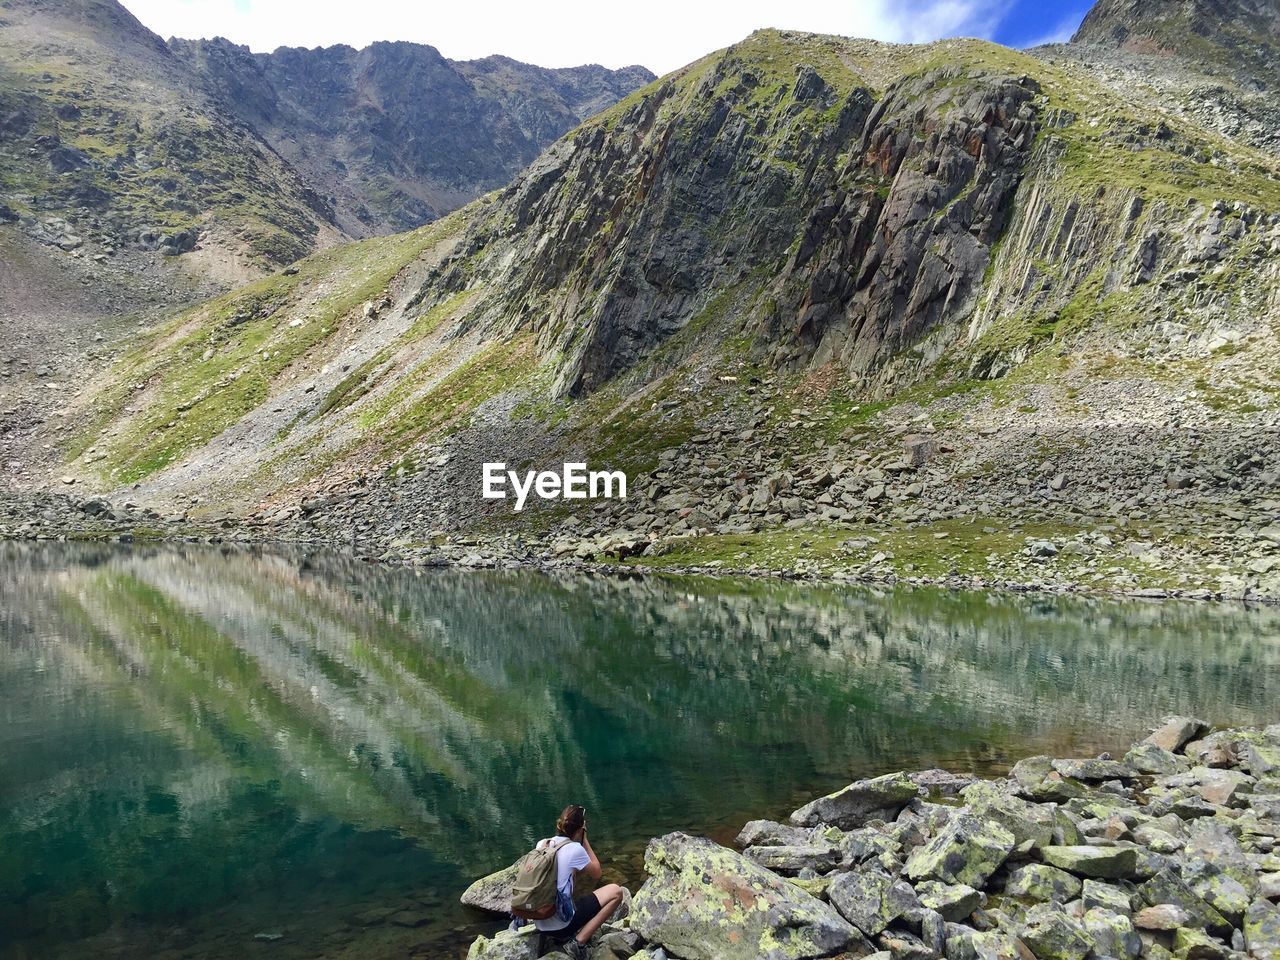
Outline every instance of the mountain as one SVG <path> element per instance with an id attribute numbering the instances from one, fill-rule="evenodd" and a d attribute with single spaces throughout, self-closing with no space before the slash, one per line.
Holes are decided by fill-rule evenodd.
<path id="1" fill-rule="evenodd" d="M 1280 3 L 1275 0 L 1101 0 L 1084 19 L 1071 44 L 1058 50 L 1092 65 L 1116 84 L 1141 88 L 1144 100 L 1158 103 L 1166 111 L 1189 117 L 1230 137 L 1280 153 L 1280 107 L 1276 106 L 1280 83 Z"/>
<path id="2" fill-rule="evenodd" d="M 1235 73 L 1246 86 L 1273 86 L 1280 63 L 1280 4 L 1273 0 L 1101 0 L 1085 17 L 1072 42 L 1078 44 L 1114 45 L 1135 52 L 1178 56 L 1202 67 Z"/>
<path id="3" fill-rule="evenodd" d="M 20 221 L 25 235 L 56 248 L 112 253 L 124 249 L 186 253 L 204 232 L 211 246 L 224 246 L 271 263 L 285 263 L 338 238 L 327 203 L 248 127 L 225 114 L 160 41 L 114 0 L 7 0 L 0 8 L 0 145 L 0 219 Z"/>
<path id="4" fill-rule="evenodd" d="M 278 536 L 346 541 L 353 533 L 416 556 L 482 535 L 504 556 L 642 556 L 641 563 L 819 570 L 857 576 L 951 578 L 953 583 L 1051 583 L 1280 596 L 1280 381 L 1280 161 L 1248 131 L 1234 137 L 1197 102 L 1173 111 L 1169 91 L 1202 89 L 1209 66 L 1175 51 L 1147 59 L 1094 41 L 1020 52 L 973 40 L 911 46 L 766 30 L 642 88 L 557 141 L 506 188 L 410 234 L 343 247 L 179 315 L 144 336 L 66 409 L 65 427 L 46 439 L 69 456 L 58 472 L 198 519 L 255 516 Z M 522 513 L 478 496 L 482 462 L 522 468 L 579 461 L 629 472 L 628 500 L 536 503 Z"/>
<path id="5" fill-rule="evenodd" d="M 169 40 L 169 47 L 237 117 L 257 131 L 332 203 L 340 227 L 353 237 L 413 228 L 460 207 L 482 193 L 505 185 L 547 145 L 578 123 L 653 79 L 652 73 L 638 66 L 615 71 L 596 66 L 551 70 L 497 56 L 466 63 L 450 62 L 430 46 L 408 43 L 377 43 L 358 51 L 346 46 L 309 50 L 284 48 L 262 55 L 220 39 L 209 41 Z"/>
<path id="6" fill-rule="evenodd" d="M 428 46 L 378 43 L 368 49 L 284 50 L 258 57 L 225 41 L 161 41 L 114 0 L 5 0 L 0 5 L 0 222 L 20 222 L 23 234 L 49 246 L 111 256 L 124 249 L 182 256 L 201 246 L 208 254 L 192 259 L 200 274 L 242 278 L 264 265 L 281 265 L 346 238 L 418 226 L 506 182 L 547 143 L 652 77 L 643 68 L 545 70 L 499 58 L 453 65 Z"/>
<path id="7" fill-rule="evenodd" d="M 0 455 L 0 479 L 21 478 L 29 468 L 29 437 L 122 333 L 183 303 L 199 302 L 305 256 L 359 236 L 417 226 L 507 182 L 542 146 L 652 77 L 641 68 L 613 71 L 594 66 L 549 71 L 497 57 L 454 65 L 427 46 L 379 43 L 368 49 L 286 50 L 258 57 L 222 41 L 161 41 L 115 0 L 0 0 Z"/>

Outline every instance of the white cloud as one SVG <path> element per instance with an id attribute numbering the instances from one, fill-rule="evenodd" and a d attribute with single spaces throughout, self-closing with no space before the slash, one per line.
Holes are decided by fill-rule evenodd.
<path id="1" fill-rule="evenodd" d="M 1056 43 L 1064 43 L 1070 40 L 1080 25 L 1081 17 L 1077 12 L 1068 16 L 1040 37 L 1023 45 L 1027 48 Z"/>
<path id="2" fill-rule="evenodd" d="M 700 4 L 679 0 L 651 0 L 631 7 L 592 0 L 558 0 L 554 3 L 506 0 L 470 3 L 402 0 L 122 0 L 143 23 L 162 36 L 199 37 L 223 36 L 262 52 L 281 46 L 326 46 L 343 43 L 359 48 L 377 40 L 405 40 L 431 44 L 451 59 L 471 59 L 497 53 L 545 66 L 566 66 L 595 61 L 614 68 L 639 62 L 662 74 L 741 39 L 757 27 L 774 27 L 868 37 L 899 42 L 920 42 L 953 35 L 990 35 L 1008 3 L 972 0 L 802 0 L 786 5 L 773 0 L 741 0 L 732 4 Z"/>

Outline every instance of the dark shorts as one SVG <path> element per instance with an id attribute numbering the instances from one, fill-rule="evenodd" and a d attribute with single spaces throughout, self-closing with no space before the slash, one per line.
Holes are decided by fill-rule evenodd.
<path id="1" fill-rule="evenodd" d="M 573 937 L 594 917 L 599 913 L 602 906 L 593 892 L 576 900 L 574 914 L 566 926 L 558 930 L 546 932 L 545 936 L 556 942 L 565 942 Z"/>

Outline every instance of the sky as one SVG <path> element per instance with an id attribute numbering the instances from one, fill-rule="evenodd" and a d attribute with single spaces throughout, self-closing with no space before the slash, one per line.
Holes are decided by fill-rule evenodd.
<path id="1" fill-rule="evenodd" d="M 403 40 L 431 44 L 449 59 L 466 60 L 497 54 L 552 68 L 596 62 L 614 68 L 638 63 L 662 74 L 737 41 L 760 27 L 773 27 L 905 42 L 921 42 L 953 36 L 976 36 L 1019 47 L 1068 39 L 1091 4 L 1087 0 L 749 0 L 699 4 L 698 0 L 646 0 L 638 4 L 592 0 L 348 0 L 122 0 L 134 15 L 160 36 L 191 38 L 222 36 L 262 53 L 284 46 L 316 47 L 343 43 L 359 48 L 378 40 Z"/>

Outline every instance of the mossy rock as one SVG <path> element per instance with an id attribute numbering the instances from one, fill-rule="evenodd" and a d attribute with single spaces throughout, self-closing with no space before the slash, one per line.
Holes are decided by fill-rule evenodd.
<path id="1" fill-rule="evenodd" d="M 847 948 L 872 953 L 871 945 L 834 908 L 742 856 L 707 839 L 675 833 L 650 841 L 644 858 L 649 878 L 634 899 L 630 927 L 646 940 L 688 960 L 805 960 L 833 955 Z"/>

